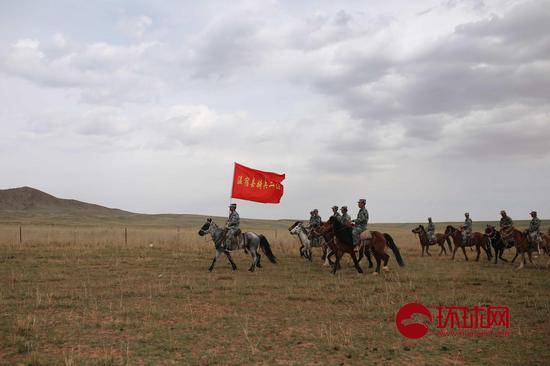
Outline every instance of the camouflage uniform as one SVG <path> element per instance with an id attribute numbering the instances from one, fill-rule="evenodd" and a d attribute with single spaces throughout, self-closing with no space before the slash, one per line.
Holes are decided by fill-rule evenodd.
<path id="1" fill-rule="evenodd" d="M 540 244 L 542 242 L 542 238 L 540 234 L 540 220 L 538 217 L 534 217 L 531 221 L 529 227 L 528 232 L 530 236 L 530 241 L 533 246 L 536 244 Z"/>
<path id="2" fill-rule="evenodd" d="M 349 214 L 345 213 L 341 215 L 340 222 L 345 225 L 350 225 L 351 223 L 351 218 Z"/>
<path id="3" fill-rule="evenodd" d="M 468 242 L 472 233 L 472 227 L 473 223 L 471 219 L 468 216 L 465 220 L 463 227 L 462 236 L 462 241 L 464 245 Z"/>
<path id="4" fill-rule="evenodd" d="M 333 213 L 333 216 L 340 222 L 342 222 L 342 217 L 339 212 L 335 212 L 337 213 Z"/>
<path id="5" fill-rule="evenodd" d="M 513 238 L 511 238 L 511 237 L 513 230 L 513 220 L 508 216 L 506 215 L 500 219 L 500 221 L 499 225 L 501 229 L 501 235 L 504 240 L 509 242 L 513 242 Z"/>
<path id="6" fill-rule="evenodd" d="M 225 247 L 227 248 L 231 248 L 231 245 L 236 232 L 239 228 L 240 224 L 240 219 L 239 214 L 235 211 L 231 211 L 228 218 L 226 225 L 227 231 L 225 243 Z"/>
<path id="7" fill-rule="evenodd" d="M 435 224 L 432 222 L 434 221 L 429 221 L 428 223 L 427 230 L 428 241 L 433 242 L 435 241 Z"/>
<path id="8" fill-rule="evenodd" d="M 369 218 L 369 216 L 368 212 L 366 208 L 361 208 L 358 212 L 357 217 L 355 221 L 355 225 L 352 232 L 353 234 L 353 242 L 356 246 L 359 242 L 359 237 L 362 232 L 366 230 L 367 230 L 367 226 Z"/>
<path id="9" fill-rule="evenodd" d="M 318 215 L 312 215 L 309 221 L 309 228 L 312 230 L 320 227 L 322 221 L 320 216 Z"/>
<path id="10" fill-rule="evenodd" d="M 319 228 L 321 225 L 322 221 L 321 217 L 317 214 L 313 214 L 310 218 L 308 227 L 309 231 L 308 237 L 312 243 L 314 245 L 319 243 L 319 236 L 314 234 L 314 230 Z"/>

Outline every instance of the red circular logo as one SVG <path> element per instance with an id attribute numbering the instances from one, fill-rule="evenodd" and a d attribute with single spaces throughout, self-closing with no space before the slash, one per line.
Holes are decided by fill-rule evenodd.
<path id="1" fill-rule="evenodd" d="M 407 338 L 416 339 L 422 338 L 429 330 L 428 326 L 423 323 L 413 322 L 412 317 L 416 314 L 420 314 L 428 318 L 430 323 L 432 322 L 432 314 L 426 306 L 418 303 L 408 303 L 400 308 L 396 315 L 396 326 L 400 333 Z"/>

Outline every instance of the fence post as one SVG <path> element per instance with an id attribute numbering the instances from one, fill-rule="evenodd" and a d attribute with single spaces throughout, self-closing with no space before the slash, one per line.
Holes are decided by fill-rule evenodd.
<path id="1" fill-rule="evenodd" d="M 127 229 L 125 226 L 124 235 L 125 243 L 127 246 Z"/>
<path id="2" fill-rule="evenodd" d="M 22 227 L 20 224 L 19 229 L 19 243 L 22 244 Z"/>

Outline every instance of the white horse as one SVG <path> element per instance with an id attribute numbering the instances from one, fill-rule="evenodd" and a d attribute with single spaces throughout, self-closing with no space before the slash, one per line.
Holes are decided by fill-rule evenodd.
<path id="1" fill-rule="evenodd" d="M 300 255 L 311 261 L 312 259 L 312 247 L 322 247 L 323 249 L 325 259 L 324 266 L 330 266 L 329 255 L 333 252 L 321 236 L 318 241 L 314 242 L 309 239 L 308 234 L 302 222 L 296 221 L 289 229 L 290 235 L 296 235 L 299 240 L 301 245 L 300 249 Z"/>
<path id="2" fill-rule="evenodd" d="M 201 228 L 198 233 L 201 237 L 207 234 L 210 234 L 214 242 L 216 253 L 211 265 L 209 271 L 213 270 L 216 260 L 219 258 L 221 254 L 225 254 L 230 262 L 233 270 L 236 270 L 237 268 L 230 255 L 232 250 L 243 249 L 249 252 L 252 258 L 252 262 L 249 271 L 254 272 L 256 267 L 261 268 L 259 249 L 261 248 L 264 253 L 272 263 L 277 263 L 276 258 L 272 252 L 269 243 L 264 235 L 260 235 L 253 232 L 248 232 L 240 233 L 236 236 L 231 248 L 225 247 L 226 236 L 227 230 L 219 227 L 215 224 L 211 218 L 207 218 L 206 222 Z"/>

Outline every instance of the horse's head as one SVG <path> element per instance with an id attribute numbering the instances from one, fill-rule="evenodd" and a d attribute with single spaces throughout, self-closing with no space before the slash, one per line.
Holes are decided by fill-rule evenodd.
<path id="1" fill-rule="evenodd" d="M 302 223 L 301 221 L 297 221 L 291 226 L 290 226 L 288 230 L 289 230 L 290 234 L 295 235 L 297 235 L 301 229 L 302 227 Z"/>
<path id="2" fill-rule="evenodd" d="M 198 233 L 199 236 L 203 236 L 209 233 L 212 223 L 213 223 L 211 218 L 207 218 L 205 223 L 203 224 Z"/>
<path id="3" fill-rule="evenodd" d="M 448 225 L 446 228 L 444 235 L 446 236 L 450 236 L 454 234 L 454 233 L 458 230 L 451 225 Z"/>
<path id="4" fill-rule="evenodd" d="M 330 217 L 328 221 L 321 224 L 319 228 L 319 233 L 324 236 L 325 235 L 333 231 L 332 221 L 334 218 L 335 217 Z"/>
<path id="5" fill-rule="evenodd" d="M 411 230 L 412 232 L 412 233 L 416 234 L 420 234 L 421 232 L 425 232 L 425 230 L 423 226 L 424 225 L 419 225 L 418 227 Z"/>
<path id="6" fill-rule="evenodd" d="M 485 229 L 485 235 L 491 237 L 495 235 L 495 231 L 496 231 L 494 226 L 488 224 Z"/>

